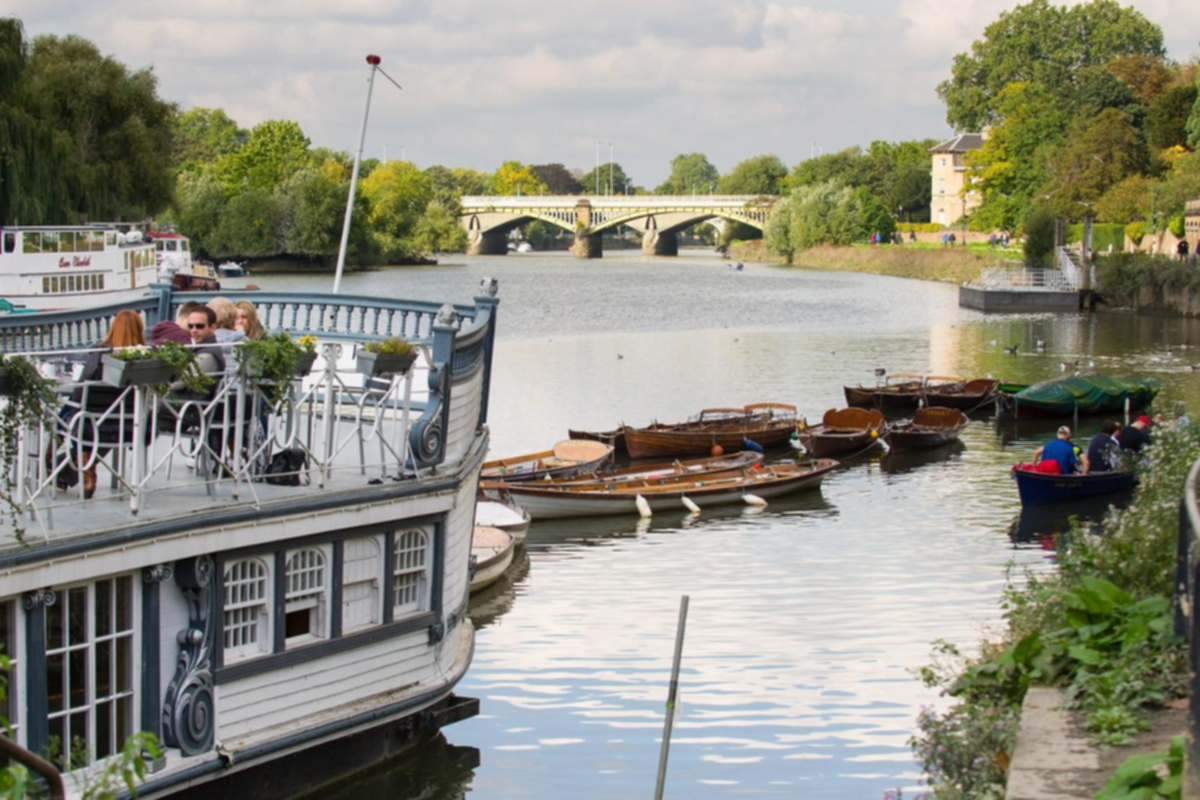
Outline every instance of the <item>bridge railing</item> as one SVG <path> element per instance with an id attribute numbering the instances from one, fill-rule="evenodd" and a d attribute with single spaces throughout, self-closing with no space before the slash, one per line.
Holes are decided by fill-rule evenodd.
<path id="1" fill-rule="evenodd" d="M 574 195 L 466 196 L 461 197 L 461 205 L 466 208 L 502 206 L 507 207 L 573 207 L 582 200 L 595 207 L 609 206 L 628 207 L 673 207 L 681 205 L 714 205 L 737 206 L 770 204 L 780 198 L 769 195 L 721 195 L 697 194 L 693 195 L 614 195 L 610 196 Z"/>
<path id="2" fill-rule="evenodd" d="M 1196 461 L 1189 474 L 1180 506 L 1180 521 L 1177 542 L 1175 584 L 1175 633 L 1188 641 L 1190 678 L 1188 695 L 1193 699 L 1189 706 L 1183 797 L 1200 797 L 1200 704 L 1197 700 L 1200 696 L 1200 611 L 1197 607 L 1197 597 L 1200 592 L 1200 479 L 1200 461 Z"/>

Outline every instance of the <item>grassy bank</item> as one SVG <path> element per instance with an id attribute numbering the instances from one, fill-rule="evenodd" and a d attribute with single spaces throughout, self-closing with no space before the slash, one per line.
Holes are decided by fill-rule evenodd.
<path id="1" fill-rule="evenodd" d="M 950 643 L 938 642 L 936 663 L 922 670 L 922 679 L 954 700 L 945 712 L 924 711 L 918 721 L 919 733 L 911 742 L 929 777 L 936 800 L 989 800 L 1002 796 L 1008 762 L 1018 733 L 1022 700 L 1030 684 L 1062 687 L 1069 707 L 1086 715 L 1086 730 L 1098 745 L 1125 745 L 1147 727 L 1146 712 L 1186 693 L 1186 643 L 1173 632 L 1172 597 L 1180 500 L 1189 468 L 1200 455 L 1200 426 L 1178 421 L 1160 426 L 1136 468 L 1141 479 L 1132 502 L 1123 510 L 1111 512 L 1096 531 L 1078 526 L 1058 541 L 1056 573 L 1016 575 L 1004 595 L 1005 631 L 983 643 L 979 657 L 968 658 Z M 1127 797 L 1179 799 L 1178 782 L 1154 780 L 1155 791 Z"/>
<path id="2" fill-rule="evenodd" d="M 1006 251 L 992 250 L 986 244 L 972 245 L 968 248 L 947 249 L 933 243 L 908 243 L 901 245 L 833 247 L 823 246 L 797 253 L 793 260 L 794 266 L 825 270 L 858 272 L 958 284 L 977 279 L 984 268 L 1016 265 L 1021 262 L 1021 251 L 1011 248 Z M 732 257 L 744 261 L 786 264 L 786 259 L 768 250 L 760 240 L 735 243 L 731 248 Z"/>

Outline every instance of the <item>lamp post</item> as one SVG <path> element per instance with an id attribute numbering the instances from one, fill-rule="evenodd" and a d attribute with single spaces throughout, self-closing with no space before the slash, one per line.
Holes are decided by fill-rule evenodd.
<path id="1" fill-rule="evenodd" d="M 609 193 L 610 198 L 614 192 L 614 148 L 613 143 L 610 142 L 610 166 Z"/>

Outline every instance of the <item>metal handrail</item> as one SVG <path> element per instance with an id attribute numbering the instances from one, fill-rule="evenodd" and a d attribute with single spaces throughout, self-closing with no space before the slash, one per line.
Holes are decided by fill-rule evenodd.
<path id="1" fill-rule="evenodd" d="M 1189 472 L 1180 506 L 1180 521 L 1177 541 L 1174 616 L 1176 634 L 1186 638 L 1188 642 L 1190 672 L 1189 691 L 1188 733 L 1186 744 L 1183 797 L 1200 797 L 1200 615 L 1196 607 L 1197 593 L 1200 588 L 1200 500 L 1197 493 L 1200 488 L 1200 459 Z"/>
<path id="2" fill-rule="evenodd" d="M 47 785 L 47 795 L 50 800 L 63 800 L 65 796 L 65 787 L 60 772 L 49 762 L 21 746 L 4 735 L 0 735 L 0 755 L 25 767 L 43 779 Z"/>

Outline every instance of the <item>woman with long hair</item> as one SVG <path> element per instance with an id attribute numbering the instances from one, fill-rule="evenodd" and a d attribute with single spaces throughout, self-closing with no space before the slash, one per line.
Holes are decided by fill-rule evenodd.
<path id="1" fill-rule="evenodd" d="M 145 345 L 144 330 L 144 323 L 140 314 L 130 310 L 123 310 L 117 314 L 107 335 L 100 343 L 99 347 L 112 348 Z"/>
<path id="2" fill-rule="evenodd" d="M 215 297 L 207 305 L 216 313 L 216 320 L 214 334 L 217 342 L 224 345 L 232 344 L 243 340 L 247 338 L 245 334 L 236 328 L 237 314 L 237 307 L 230 299 L 222 297 Z"/>
<path id="3" fill-rule="evenodd" d="M 267 333 L 258 316 L 256 308 L 249 300 L 240 300 L 235 303 L 236 311 L 236 317 L 235 328 L 243 333 L 248 340 L 255 341 L 265 338 Z"/>

